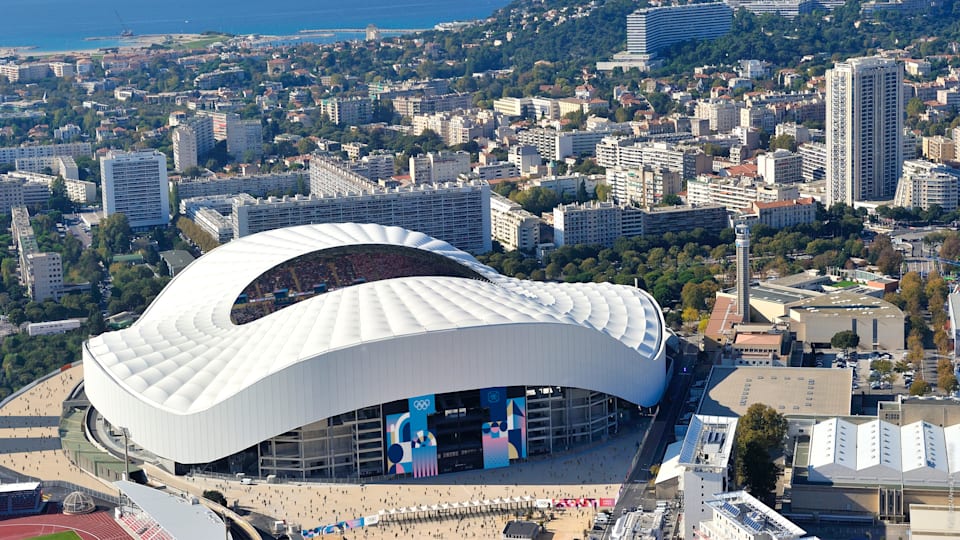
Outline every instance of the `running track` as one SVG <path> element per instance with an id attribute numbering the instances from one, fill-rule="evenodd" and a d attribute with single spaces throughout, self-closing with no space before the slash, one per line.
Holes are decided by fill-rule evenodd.
<path id="1" fill-rule="evenodd" d="M 130 536 L 114 521 L 110 513 L 101 511 L 92 514 L 76 516 L 71 516 L 55 513 L 9 519 L 0 521 L 0 540 L 23 540 L 37 536 L 70 530 L 74 531 L 84 540 L 130 540 Z"/>

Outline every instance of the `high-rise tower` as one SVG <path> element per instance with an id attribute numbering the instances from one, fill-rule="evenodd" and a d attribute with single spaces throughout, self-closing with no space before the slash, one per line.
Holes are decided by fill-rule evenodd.
<path id="1" fill-rule="evenodd" d="M 826 165 L 827 188 L 826 203 L 828 207 L 838 203 L 852 204 L 856 201 L 893 199 L 901 172 L 903 157 L 901 140 L 903 120 L 903 68 L 895 60 L 877 57 L 862 57 L 835 64 L 834 68 L 826 72 L 827 90 L 826 135 L 827 156 Z"/>
<path id="2" fill-rule="evenodd" d="M 168 225 L 170 212 L 168 201 L 169 191 L 165 155 L 154 150 L 144 150 L 131 152 L 111 151 L 101 158 L 101 172 L 105 217 L 121 212 L 127 216 L 130 227 L 135 230 Z"/>
<path id="3" fill-rule="evenodd" d="M 750 229 L 746 223 L 740 222 L 735 225 L 736 240 L 735 238 L 736 252 L 736 268 L 737 274 L 736 278 L 737 288 L 737 308 L 739 313 L 742 317 L 742 322 L 746 323 L 750 322 L 749 295 L 749 291 L 751 276 L 749 263 L 750 243 Z"/>

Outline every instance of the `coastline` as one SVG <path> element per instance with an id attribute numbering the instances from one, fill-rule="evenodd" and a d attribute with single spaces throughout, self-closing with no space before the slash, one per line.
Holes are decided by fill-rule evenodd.
<path id="1" fill-rule="evenodd" d="M 110 49 L 122 54 L 130 54 L 140 52 L 175 50 L 184 51 L 205 49 L 207 44 L 222 40 L 235 39 L 243 36 L 232 36 L 225 34 L 195 33 L 170 33 L 168 34 L 147 34 L 127 37 L 113 36 L 97 36 L 83 38 L 90 47 L 77 47 L 66 50 L 42 50 L 37 46 L 0 47 L 0 56 L 14 56 L 21 60 L 28 57 L 38 57 L 45 58 L 75 56 L 90 56 L 104 54 Z M 346 29 L 324 30 L 307 29 L 299 31 L 295 34 L 279 35 L 253 34 L 256 42 L 261 44 L 290 42 L 319 43 L 311 40 L 317 38 L 330 39 L 322 43 L 350 40 L 345 36 L 363 35 L 365 29 Z M 425 31 L 431 29 L 402 29 L 380 28 L 380 32 L 384 37 L 395 36 Z M 186 47 L 193 42 L 199 43 L 196 47 Z M 156 45 L 165 47 L 158 49 L 151 49 Z"/>
<path id="2" fill-rule="evenodd" d="M 200 41 L 213 37 L 224 37 L 220 35 L 212 36 L 208 34 L 175 33 L 173 34 L 147 34 L 129 37 L 111 36 L 92 37 L 84 38 L 84 41 L 90 43 L 90 47 L 79 47 L 66 50 L 41 50 L 36 46 L 14 47 L 0 47 L 0 56 L 11 55 L 22 59 L 26 57 L 44 57 L 42 58 L 73 56 L 90 56 L 104 53 L 106 49 L 116 49 L 121 53 L 132 53 L 149 50 L 153 45 L 164 45 L 175 49 L 194 41 Z"/>

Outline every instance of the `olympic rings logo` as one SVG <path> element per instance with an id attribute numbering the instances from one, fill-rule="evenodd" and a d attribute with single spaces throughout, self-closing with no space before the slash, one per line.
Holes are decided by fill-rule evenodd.
<path id="1" fill-rule="evenodd" d="M 495 403 L 499 402 L 500 398 L 500 394 L 497 392 L 489 392 L 487 396 L 487 400 L 491 403 Z"/>
<path id="2" fill-rule="evenodd" d="M 413 408 L 418 411 L 425 411 L 429 408 L 431 404 L 431 400 L 427 399 L 422 399 L 418 400 L 413 400 Z"/>

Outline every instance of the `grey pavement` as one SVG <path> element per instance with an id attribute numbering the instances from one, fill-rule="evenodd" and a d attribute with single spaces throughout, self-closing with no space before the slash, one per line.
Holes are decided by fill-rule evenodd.
<path id="1" fill-rule="evenodd" d="M 60 418 L 56 416 L 0 416 L 0 429 L 13 428 L 58 427 Z"/>
<path id="2" fill-rule="evenodd" d="M 35 452 L 49 450 L 56 450 L 61 448 L 61 443 L 59 438 L 54 436 L 48 437 L 32 437 L 22 438 L 0 439 L 0 454 L 31 452 Z"/>

